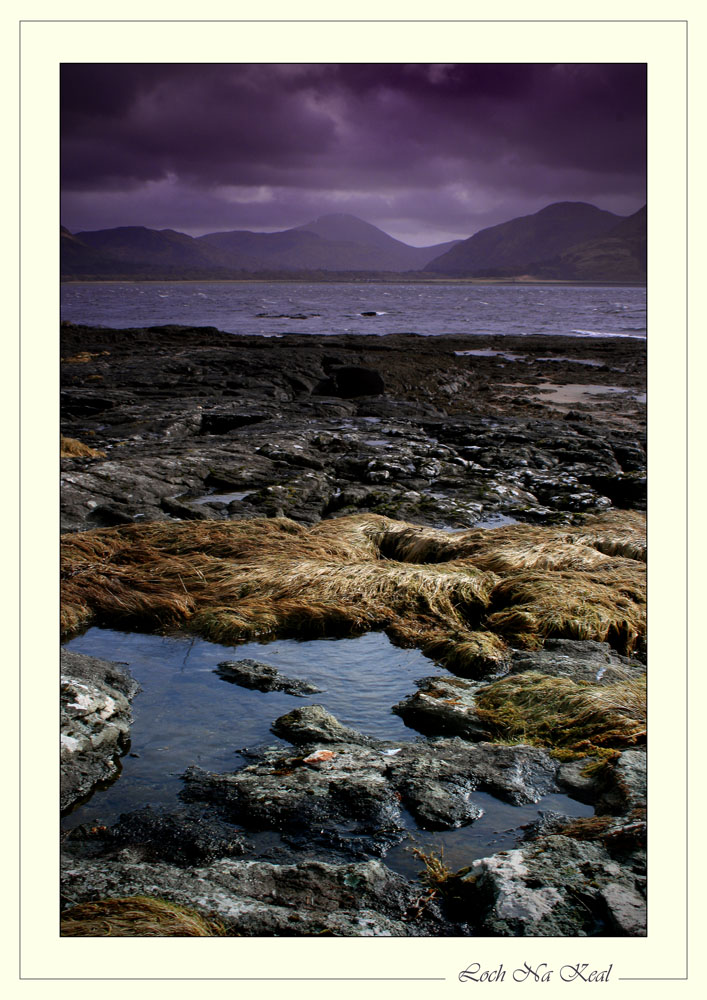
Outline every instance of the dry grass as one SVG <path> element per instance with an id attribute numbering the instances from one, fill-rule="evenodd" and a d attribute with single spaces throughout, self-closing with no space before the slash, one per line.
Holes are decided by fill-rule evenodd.
<path id="1" fill-rule="evenodd" d="M 207 918 L 198 913 L 164 900 L 140 896 L 108 899 L 80 904 L 66 911 L 61 915 L 61 936 L 120 937 L 170 937 L 174 936 L 203 937 L 223 936 L 227 933 L 220 922 Z"/>
<path id="2" fill-rule="evenodd" d="M 531 672 L 504 678 L 479 691 L 476 701 L 477 714 L 488 724 L 491 733 L 498 738 L 587 754 L 627 747 L 644 741 L 646 733 L 646 675 L 636 677 L 631 671 L 611 667 L 614 678 L 613 683 L 600 685 Z"/>
<path id="3" fill-rule="evenodd" d="M 62 629 L 68 635 L 93 622 L 127 626 L 148 632 L 181 627 L 223 644 L 288 635 L 347 634 L 384 628 L 395 642 L 418 647 L 457 672 L 479 677 L 507 658 L 507 641 L 523 645 L 541 644 L 546 635 L 608 640 L 626 652 L 645 631 L 644 566 L 637 560 L 601 553 L 585 541 L 596 536 L 608 548 L 612 536 L 606 516 L 582 527 L 582 539 L 573 540 L 567 530 L 518 526 L 455 536 L 374 515 L 361 515 L 322 522 L 310 529 L 284 518 L 221 522 L 156 523 L 115 527 L 62 538 Z M 617 539 L 636 531 L 632 517 L 624 521 L 615 514 Z M 542 557 L 553 566 L 538 568 L 538 550 L 552 554 Z"/>
<path id="4" fill-rule="evenodd" d="M 401 524 L 398 530 L 387 532 L 385 538 L 386 555 L 403 561 L 433 563 L 460 559 L 471 560 L 478 567 L 502 574 L 533 569 L 590 571 L 610 564 L 616 556 L 645 562 L 645 515 L 630 511 L 612 511 L 590 519 L 580 528 L 557 528 L 518 524 L 491 529 L 474 529 L 453 534 Z"/>
<path id="5" fill-rule="evenodd" d="M 62 435 L 60 437 L 60 457 L 89 457 L 94 458 L 105 457 L 105 452 L 92 448 L 76 439 L 66 437 Z"/>
<path id="6" fill-rule="evenodd" d="M 538 638 L 554 637 L 606 641 L 623 653 L 630 653 L 646 630 L 645 573 L 642 563 L 630 560 L 620 560 L 595 572 L 562 571 L 558 572 L 519 572 L 504 579 L 495 589 L 492 596 L 493 611 L 487 619 L 488 626 L 518 646 L 536 645 Z"/>

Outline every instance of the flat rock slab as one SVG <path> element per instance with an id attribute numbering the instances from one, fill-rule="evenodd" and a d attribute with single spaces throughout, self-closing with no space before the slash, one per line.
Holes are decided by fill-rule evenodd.
<path id="1" fill-rule="evenodd" d="M 65 810 L 90 793 L 97 784 L 114 778 L 118 773 L 117 758 L 128 748 L 131 719 L 130 701 L 140 687 L 124 665 L 62 650 L 61 659 L 60 721 L 61 728 L 60 785 L 61 809 Z"/>
<path id="2" fill-rule="evenodd" d="M 169 814 L 148 807 L 122 814 L 117 823 L 109 828 L 87 824 L 70 831 L 63 842 L 66 852 L 78 858 L 120 855 L 126 851 L 134 861 L 163 862 L 184 867 L 204 864 L 220 857 L 240 856 L 247 852 L 244 843 L 233 827 L 213 815 L 204 815 L 201 810 L 185 808 Z"/>
<path id="3" fill-rule="evenodd" d="M 464 527 L 497 513 L 533 522 L 571 522 L 578 513 L 604 510 L 608 506 L 645 507 L 645 417 L 632 395 L 644 386 L 645 344 L 620 337 L 578 342 L 578 338 L 552 338 L 564 358 L 590 352 L 599 366 L 587 373 L 594 381 L 621 382 L 626 391 L 591 407 L 591 419 L 550 410 L 531 394 L 534 385 L 557 376 L 557 362 L 547 358 L 547 338 L 304 336 L 276 338 L 223 335 L 214 330 L 163 328 L 126 331 L 67 326 L 62 328 L 62 431 L 105 452 L 107 457 L 63 459 L 63 529 L 73 531 L 135 521 L 184 518 L 240 518 L 280 512 L 304 523 L 364 510 L 428 524 Z M 220 486 L 249 495 L 228 508 L 204 508 L 189 502 Z M 528 390 L 509 390 L 510 368 L 521 367 Z M 496 356 L 499 350 L 523 353 L 520 363 Z M 464 356 L 481 345 L 490 356 Z M 85 363 L 74 363 L 77 351 L 85 352 Z"/>
<path id="4" fill-rule="evenodd" d="M 229 935 L 258 936 L 296 936 L 329 934 L 339 936 L 413 936 L 451 933 L 435 904 L 426 907 L 422 918 L 417 914 L 421 888 L 412 885 L 377 860 L 343 865 L 309 862 L 293 865 L 224 859 L 204 867 L 186 870 L 165 864 L 132 863 L 128 861 L 87 861 L 71 859 L 63 866 L 62 887 L 64 897 L 74 903 L 90 900 L 140 895 L 157 896 L 219 918 L 226 925 Z"/>
<path id="5" fill-rule="evenodd" d="M 289 677 L 271 665 L 247 658 L 239 661 L 224 661 L 220 663 L 215 671 L 223 680 L 248 688 L 264 692 L 279 691 L 296 696 L 303 697 L 320 692 L 320 689 L 306 681 Z"/>

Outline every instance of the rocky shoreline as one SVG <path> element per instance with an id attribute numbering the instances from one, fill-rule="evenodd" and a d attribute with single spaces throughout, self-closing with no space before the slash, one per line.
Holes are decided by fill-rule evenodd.
<path id="1" fill-rule="evenodd" d="M 145 631 L 182 630 L 234 645 L 254 635 L 356 634 L 376 627 L 452 672 L 420 678 L 417 688 L 393 708 L 421 737 L 402 746 L 364 736 L 309 702 L 273 722 L 273 732 L 291 745 L 260 748 L 241 770 L 223 775 L 191 767 L 183 777 L 182 807 L 174 813 L 140 809 L 108 828 L 81 826 L 64 835 L 62 877 L 65 934 L 95 934 L 110 907 L 134 907 L 135 897 L 165 900 L 214 922 L 206 932 L 244 935 L 642 935 L 645 924 L 645 342 L 627 338 L 348 336 L 235 337 L 212 329 L 160 328 L 127 331 L 62 325 L 62 495 L 64 632 L 70 637 L 91 623 Z M 137 688 L 126 668 L 65 652 L 62 697 L 62 805 L 68 808 L 118 772 L 117 758 L 128 747 L 129 703 Z M 385 866 L 385 853 L 404 837 L 408 816 L 423 830 L 450 830 L 476 821 L 479 791 L 520 804 L 557 791 L 594 806 L 594 816 L 581 820 L 546 811 L 518 845 L 451 872 L 436 855 L 420 856 L 420 880 L 411 882 Z M 233 684 L 316 696 L 262 663 L 233 657 L 218 668 Z M 198 933 L 169 929 L 153 916 L 126 920 L 114 934 Z M 262 847 L 270 831 L 280 846 Z"/>

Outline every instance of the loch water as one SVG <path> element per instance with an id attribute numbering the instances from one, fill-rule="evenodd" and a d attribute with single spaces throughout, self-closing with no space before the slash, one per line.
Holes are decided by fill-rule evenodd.
<path id="1" fill-rule="evenodd" d="M 168 325 L 209 326 L 234 334 L 281 336 L 292 334 L 337 334 L 502 335 L 616 336 L 646 338 L 646 287 L 637 286 L 606 286 L 470 284 L 463 282 L 410 283 L 354 282 L 190 282 L 68 282 L 61 285 L 61 319 L 73 323 L 121 328 Z"/>

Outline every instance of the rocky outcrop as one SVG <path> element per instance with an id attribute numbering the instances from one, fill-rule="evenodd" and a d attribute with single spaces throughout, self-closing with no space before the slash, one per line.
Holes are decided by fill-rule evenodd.
<path id="1" fill-rule="evenodd" d="M 114 779 L 119 772 L 118 758 L 128 749 L 131 720 L 130 701 L 140 687 L 123 665 L 61 650 L 61 689 L 60 698 L 61 720 L 61 809 L 67 809 L 90 793 L 98 783 Z"/>
<path id="2" fill-rule="evenodd" d="M 623 591 L 635 599 L 645 551 L 634 514 L 609 537 L 590 515 L 610 509 L 640 510 L 645 506 L 644 344 L 627 338 L 312 337 L 252 338 L 179 328 L 115 331 L 66 326 L 63 330 L 63 433 L 88 444 L 90 454 L 62 457 L 62 527 L 71 531 L 125 525 L 113 534 L 140 542 L 140 524 L 150 525 L 136 563 L 99 553 L 94 566 L 120 615 L 139 594 L 154 594 L 157 575 L 144 565 L 160 531 L 195 539 L 193 551 L 175 571 L 174 601 L 189 615 L 206 582 L 204 538 L 214 528 L 227 532 L 207 558 L 224 560 L 219 584 L 242 573 L 218 606 L 207 601 L 193 621 L 217 642 L 244 621 L 242 596 L 254 596 L 247 625 L 260 638 L 277 594 L 287 634 L 336 628 L 387 628 L 394 641 L 415 646 L 459 676 L 428 676 L 395 709 L 423 737 L 390 744 L 345 727 L 319 705 L 304 705 L 275 720 L 272 731 L 290 744 L 250 751 L 241 770 L 220 775 L 191 767 L 184 777 L 183 804 L 171 812 L 137 809 L 107 828 L 87 823 L 64 838 L 63 885 L 66 903 L 148 895 L 192 907 L 236 935 L 642 935 L 645 931 L 645 755 L 638 730 L 608 747 L 529 745 L 518 729 L 504 738 L 497 713 L 479 711 L 479 699 L 489 688 L 542 702 L 543 691 L 610 693 L 618 678 L 641 687 L 645 649 L 640 599 L 632 609 L 615 588 L 597 616 L 622 611 L 606 642 L 577 640 L 583 629 L 549 627 L 543 587 L 558 546 L 585 565 L 598 587 L 624 567 Z M 134 682 L 119 665 L 63 654 L 62 805 L 67 807 L 116 774 L 128 739 Z M 547 810 L 511 851 L 490 854 L 455 874 L 428 860 L 424 883 L 410 882 L 388 869 L 382 858 L 413 831 L 454 830 L 478 821 L 491 796 L 519 806 L 562 792 L 595 807 L 595 815 L 575 820 Z M 270 563 L 290 552 L 301 543 L 303 567 L 321 544 L 308 592 L 339 557 L 343 567 L 339 590 L 324 586 L 313 606 L 283 588 L 285 564 L 279 563 L 262 597 L 261 550 L 270 545 Z M 220 663 L 223 679 L 257 689 L 309 695 L 317 689 L 254 660 Z M 577 567 L 568 563 L 556 571 L 561 603 L 574 623 L 587 603 Z M 66 569 L 68 585 L 87 582 L 89 557 L 77 553 Z M 508 524 L 492 543 L 448 529 Z M 444 604 L 445 632 L 432 621 L 453 575 L 460 586 Z M 474 560 L 482 559 L 487 590 L 472 595 Z M 409 588 L 412 619 L 386 617 L 390 605 L 399 610 Z M 372 606 L 362 576 L 388 603 Z M 609 395 L 576 392 L 584 386 L 624 389 Z M 572 384 L 571 403 L 551 389 Z M 508 578 L 525 573 L 513 594 Z M 151 627 L 163 627 L 165 604 Z M 298 562 L 289 583 L 303 578 Z"/>
<path id="3" fill-rule="evenodd" d="M 306 743 L 294 754 L 272 749 L 259 761 L 231 774 L 214 774 L 193 766 L 185 774 L 184 800 L 209 803 L 227 820 L 246 823 L 253 828 L 302 832 L 328 843 L 339 841 L 343 830 L 370 838 L 373 844 L 381 837 L 402 834 L 404 827 L 400 807 L 405 806 L 424 829 L 451 829 L 471 822 L 483 813 L 473 798 L 474 791 L 485 791 L 514 804 L 532 802 L 560 788 L 557 780 L 558 764 L 542 749 L 525 746 L 508 747 L 489 743 L 470 744 L 458 738 L 397 746 L 360 737 L 357 743 L 335 741 Z M 275 731 L 286 732 L 288 728 L 275 724 Z M 302 736 L 295 731 L 297 742 Z"/>
<path id="4" fill-rule="evenodd" d="M 282 339 L 228 336 L 215 331 L 158 328 L 120 337 L 116 331 L 63 327 L 62 432 L 106 453 L 104 458 L 62 458 L 62 524 L 65 531 L 143 520 L 247 517 L 281 514 L 309 523 L 340 514 L 371 511 L 427 524 L 463 527 L 497 515 L 538 523 L 563 521 L 613 505 L 641 509 L 645 500 L 644 406 L 634 397 L 644 390 L 644 345 L 631 339 L 589 342 L 575 338 L 544 338 L 296 337 Z M 568 378 L 554 358 L 571 359 L 577 355 L 595 365 L 572 364 L 571 381 L 617 385 L 629 391 L 565 406 L 530 390 Z M 207 501 L 214 489 L 241 492 L 242 498 L 225 504 Z"/>
<path id="5" fill-rule="evenodd" d="M 460 892 L 471 913 L 470 920 L 477 933 L 499 936 L 584 936 L 604 933 L 635 936 L 646 934 L 646 903 L 642 879 L 637 879 L 633 867 L 645 865 L 645 857 L 634 856 L 631 864 L 619 864 L 602 846 L 555 834 L 521 849 L 501 853 L 472 863 L 468 872 L 462 879 Z"/>

